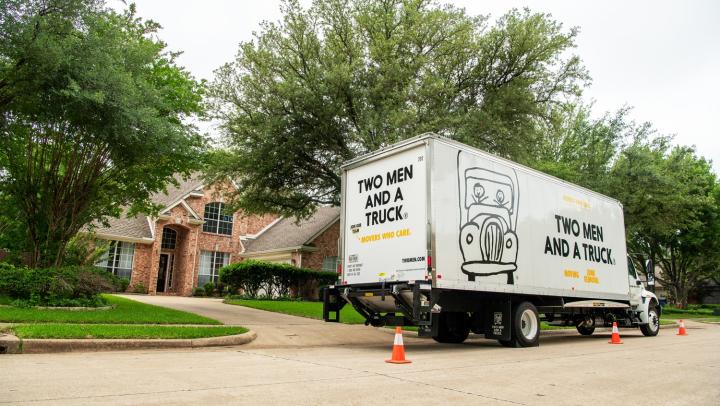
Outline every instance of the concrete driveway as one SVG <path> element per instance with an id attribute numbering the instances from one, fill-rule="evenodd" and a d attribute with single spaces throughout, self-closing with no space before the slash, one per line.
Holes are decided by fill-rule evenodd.
<path id="1" fill-rule="evenodd" d="M 663 328 L 658 337 L 646 338 L 637 330 L 620 330 L 624 345 L 608 345 L 608 332 L 585 337 L 571 331 L 542 335 L 540 348 L 507 349 L 490 340 L 473 339 L 462 345 L 443 345 L 422 339 L 406 339 L 406 354 L 413 364 L 393 365 L 382 362 L 390 355 L 392 336 L 389 332 L 361 326 L 341 326 L 225 305 L 211 299 L 133 297 L 193 311 L 248 326 L 259 331 L 258 342 L 253 345 L 226 348 L 53 354 L 0 355 L 0 404 L 67 405 L 196 405 L 277 405 L 282 404 L 305 405 L 424 405 L 455 404 L 502 405 L 587 405 L 592 403 L 618 405 L 717 405 L 720 398 L 720 325 L 688 323 L 689 336 L 678 337 L 674 328 Z M 271 332 L 286 332 L 284 337 L 271 337 Z M 280 320 L 290 324 L 274 326 Z"/>
<path id="2" fill-rule="evenodd" d="M 387 346 L 392 340 L 393 331 L 382 328 L 367 327 L 363 325 L 349 325 L 333 323 L 326 323 L 322 321 L 276 313 L 239 306 L 223 304 L 222 299 L 166 296 L 130 295 L 123 295 L 128 298 L 150 304 L 191 312 L 218 320 L 226 324 L 243 326 L 252 329 L 258 334 L 257 339 L 244 347 L 259 348 L 331 346 L 340 345 L 350 345 L 354 344 Z"/>

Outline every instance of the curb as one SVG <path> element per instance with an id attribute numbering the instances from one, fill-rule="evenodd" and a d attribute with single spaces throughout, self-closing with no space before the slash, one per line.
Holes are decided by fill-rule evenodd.
<path id="1" fill-rule="evenodd" d="M 50 353 L 81 351 L 108 351 L 144 349 L 181 348 L 196 348 L 220 346 L 233 346 L 246 344 L 254 340 L 258 336 L 254 331 L 250 330 L 242 334 L 226 336 L 191 339 L 27 339 L 23 340 L 11 335 L 0 335 L 0 353 L 17 354 L 27 354 Z"/>

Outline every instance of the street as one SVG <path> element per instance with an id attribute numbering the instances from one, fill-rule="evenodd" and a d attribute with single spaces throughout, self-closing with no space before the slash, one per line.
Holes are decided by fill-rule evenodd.
<path id="1" fill-rule="evenodd" d="M 713 405 L 720 399 L 720 325 L 688 323 L 689 336 L 679 337 L 672 326 L 665 326 L 658 337 L 646 338 L 637 330 L 621 329 L 623 345 L 608 345 L 609 332 L 601 331 L 590 337 L 579 336 L 574 330 L 544 333 L 538 348 L 513 349 L 505 348 L 490 340 L 472 339 L 462 345 L 441 345 L 430 340 L 405 337 L 406 353 L 412 364 L 394 365 L 383 362 L 390 354 L 393 338 L 391 330 L 359 326 L 331 325 L 317 321 L 229 306 L 210 299 L 143 297 L 154 303 L 174 302 L 172 307 L 192 306 L 205 314 L 221 308 L 230 314 L 247 312 L 264 317 L 266 328 L 258 321 L 245 324 L 259 333 L 257 341 L 245 346 L 208 349 L 17 355 L 0 355 L 0 404 L 208 404 L 378 404 L 455 404 L 586 405 L 593 402 L 616 404 L 639 403 L 657 405 Z M 271 324 L 279 319 L 298 321 L 280 328 Z M 322 345 L 309 345 L 306 340 L 327 336 Z M 266 337 L 273 332 L 282 337 Z M 342 344 L 343 333 L 349 344 Z"/>

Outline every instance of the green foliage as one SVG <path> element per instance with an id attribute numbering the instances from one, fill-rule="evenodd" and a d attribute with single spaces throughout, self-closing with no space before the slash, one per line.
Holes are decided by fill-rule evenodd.
<path id="1" fill-rule="evenodd" d="M 0 322 L 18 323 L 23 322 L 33 323 L 38 322 L 73 323 L 130 324 L 223 324 L 216 320 L 190 313 L 158 306 L 149 305 L 125 298 L 112 295 L 100 295 L 113 308 L 106 310 L 76 310 L 0 307 Z"/>
<path id="2" fill-rule="evenodd" d="M 0 292 L 6 294 L 16 300 L 20 301 L 15 303 L 30 306 L 95 306 L 104 304 L 98 295 L 103 292 L 115 291 L 116 286 L 113 276 L 102 270 L 92 267 L 86 267 L 74 266 L 33 269 L 22 267 L 17 267 L 7 264 L 0 264 Z"/>
<path id="3" fill-rule="evenodd" d="M 302 294 L 309 286 L 311 291 L 317 285 L 332 283 L 337 280 L 337 274 L 333 272 L 318 271 L 310 269 L 298 268 L 288 264 L 283 264 L 253 260 L 246 260 L 223 267 L 220 271 L 220 281 L 230 286 L 232 291 L 241 290 L 246 297 L 257 298 L 261 289 L 266 297 L 280 297 L 289 296 L 294 289 L 295 294 Z"/>
<path id="4" fill-rule="evenodd" d="M 142 282 L 136 282 L 132 287 L 132 292 L 138 294 L 144 294 L 148 293 L 148 289 L 147 288 Z"/>
<path id="5" fill-rule="evenodd" d="M 130 280 L 127 278 L 118 278 L 117 284 L 116 285 L 117 289 L 115 289 L 119 292 L 126 292 L 130 284 Z"/>
<path id="6" fill-rule="evenodd" d="M 198 297 L 202 297 L 206 296 L 206 294 L 205 289 L 204 289 L 200 287 L 196 287 L 193 291 L 193 296 Z"/>
<path id="7" fill-rule="evenodd" d="M 12 235 L 0 237 L 1 242 L 13 242 L 12 250 L 29 253 L 27 260 L 31 266 L 62 265 L 66 245 L 84 225 L 122 214 L 125 207 L 130 214 L 141 210 L 151 212 L 154 208 L 148 197 L 164 189 L 175 173 L 187 175 L 197 168 L 205 145 L 204 139 L 183 119 L 200 112 L 203 87 L 174 62 L 176 55 L 165 50 L 165 44 L 157 39 L 158 24 L 137 18 L 133 4 L 122 15 L 107 8 L 102 0 L 0 0 L 0 165 L 0 198 L 11 215 L 0 217 L 0 232 Z"/>
<path id="8" fill-rule="evenodd" d="M 215 284 L 212 282 L 207 282 L 203 287 L 205 294 L 205 296 L 213 296 L 215 291 Z"/>
<path id="9" fill-rule="evenodd" d="M 227 137 L 228 148 L 213 156 L 213 175 L 218 178 L 230 177 L 240 184 L 233 203 L 249 212 L 274 212 L 305 217 L 321 204 L 338 204 L 340 185 L 338 169 L 342 161 L 430 130 L 522 162 L 531 157 L 555 106 L 577 94 L 588 77 L 578 58 L 569 54 L 574 45 L 576 29 L 566 30 L 547 15 L 513 10 L 491 25 L 484 17 L 468 16 L 463 9 L 419 0 L 354 1 L 318 0 L 306 10 L 295 1 L 286 1 L 281 22 L 264 24 L 254 41 L 241 43 L 236 59 L 218 70 L 209 92 L 209 104 Z"/>
<path id="10" fill-rule="evenodd" d="M 110 246 L 110 241 L 96 239 L 94 233 L 79 233 L 71 238 L 66 246 L 63 264 L 67 265 L 90 266 L 95 264 L 108 250 Z"/>

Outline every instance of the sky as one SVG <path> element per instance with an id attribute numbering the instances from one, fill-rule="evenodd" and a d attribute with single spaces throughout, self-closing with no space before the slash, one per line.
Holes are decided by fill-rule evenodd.
<path id="1" fill-rule="evenodd" d="M 470 15 L 489 15 L 492 21 L 512 8 L 529 7 L 532 11 L 548 13 L 566 27 L 580 27 L 575 52 L 582 59 L 593 80 L 584 91 L 584 100 L 593 102 L 596 116 L 626 106 L 632 106 L 631 118 L 638 122 L 651 122 L 660 134 L 675 134 L 675 143 L 696 146 L 698 154 L 713 160 L 714 171 L 720 174 L 720 11 L 720 1 L 710 0 L 669 1 L 665 0 L 605 1 L 513 0 L 474 1 L 470 0 L 440 0 L 464 8 Z M 215 69 L 234 58 L 240 42 L 251 40 L 254 31 L 259 31 L 261 21 L 277 21 L 281 16 L 279 0 L 246 1 L 238 0 L 136 0 L 138 16 L 154 20 L 164 26 L 159 35 L 172 51 L 184 51 L 177 61 L 196 77 L 211 80 Z M 126 7 L 122 0 L 107 0 L 116 10 Z M 202 129 L 213 135 L 214 127 L 206 124 Z"/>

